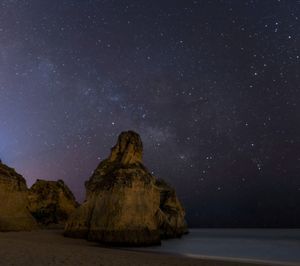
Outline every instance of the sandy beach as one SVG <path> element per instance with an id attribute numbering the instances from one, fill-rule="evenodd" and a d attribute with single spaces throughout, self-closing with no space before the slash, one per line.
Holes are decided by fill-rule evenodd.
<path id="1" fill-rule="evenodd" d="M 33 266 L 42 265 L 95 265 L 99 266 L 136 265 L 184 265 L 215 266 L 219 265 L 228 266 L 234 266 L 243 265 L 247 266 L 256 265 L 263 265 L 261 264 L 235 262 L 226 262 L 209 260 L 195 259 L 178 256 L 145 252 L 140 252 L 117 249 L 105 248 L 95 243 L 80 239 L 65 238 L 62 234 L 62 230 L 41 230 L 29 232 L 18 232 L 0 233 L 0 265 L 25 265 L 29 265 Z"/>

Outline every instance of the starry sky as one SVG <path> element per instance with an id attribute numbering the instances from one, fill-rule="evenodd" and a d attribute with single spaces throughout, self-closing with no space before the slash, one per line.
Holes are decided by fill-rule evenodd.
<path id="1" fill-rule="evenodd" d="M 101 160 L 107 157 L 120 132 L 129 129 L 137 131 L 143 139 L 145 165 L 158 177 L 164 179 L 174 186 L 186 209 L 188 222 L 192 226 L 300 226 L 300 0 L 166 0 L 162 1 L 128 0 L 1 0 L 0 5 L 0 156 L 3 162 L 17 169 L 26 179 L 29 186 L 38 178 L 52 180 L 63 179 L 70 187 L 80 202 L 85 196 L 84 183 Z"/>

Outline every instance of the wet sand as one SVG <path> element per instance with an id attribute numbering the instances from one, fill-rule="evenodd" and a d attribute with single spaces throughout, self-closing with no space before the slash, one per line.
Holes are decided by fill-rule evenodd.
<path id="1" fill-rule="evenodd" d="M 59 265 L 86 265 L 109 266 L 128 265 L 132 266 L 153 265 L 186 265 L 209 266 L 236 266 L 240 265 L 248 266 L 267 265 L 265 264 L 259 264 L 235 262 L 230 262 L 188 258 L 174 255 L 132 251 L 120 249 L 114 249 L 102 247 L 96 243 L 91 242 L 81 239 L 73 239 L 64 237 L 61 230 L 40 230 L 31 232 L 18 232 L 0 233 L 0 265 L 30 266 Z"/>

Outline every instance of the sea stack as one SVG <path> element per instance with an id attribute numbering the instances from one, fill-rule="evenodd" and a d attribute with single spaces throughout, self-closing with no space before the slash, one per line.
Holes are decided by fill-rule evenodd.
<path id="1" fill-rule="evenodd" d="M 25 179 L 13 169 L 4 164 L 0 161 L 0 232 L 13 231 L 29 231 L 37 228 L 37 224 L 27 208 L 28 204 L 28 190 Z"/>
<path id="2" fill-rule="evenodd" d="M 142 246 L 160 244 L 162 238 L 166 238 L 179 237 L 186 232 L 185 214 L 184 210 L 177 197 L 174 190 L 164 182 L 156 179 L 147 169 L 142 163 L 143 147 L 141 139 L 139 135 L 132 131 L 120 133 L 117 144 L 112 148 L 110 156 L 100 163 L 89 180 L 85 183 L 86 191 L 86 201 L 72 214 L 65 227 L 65 236 L 84 238 L 95 241 L 112 245 L 131 246 Z"/>
<path id="3" fill-rule="evenodd" d="M 41 180 L 38 179 L 34 185 L 30 188 L 28 196 L 29 202 L 29 209 L 31 213 L 39 224 L 43 226 L 64 226 L 66 221 L 79 205 L 76 201 L 74 196 L 72 192 L 62 180 L 55 181 L 51 181 Z"/>

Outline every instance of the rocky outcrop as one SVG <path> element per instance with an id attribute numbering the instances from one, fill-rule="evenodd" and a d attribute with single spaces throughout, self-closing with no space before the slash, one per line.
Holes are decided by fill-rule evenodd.
<path id="1" fill-rule="evenodd" d="M 158 213 L 158 220 L 160 231 L 161 237 L 165 239 L 170 238 L 179 237 L 183 234 L 187 232 L 187 226 L 185 220 L 185 212 L 182 206 L 177 197 L 174 189 L 170 186 L 163 180 L 159 178 L 155 184 L 160 192 L 160 205 Z"/>
<path id="2" fill-rule="evenodd" d="M 46 226 L 60 225 L 64 225 L 66 221 L 69 217 L 75 210 L 78 206 L 74 196 L 70 190 L 62 180 L 54 181 L 37 180 L 35 184 L 30 188 L 28 197 L 29 201 L 29 209 L 32 214 L 39 224 Z"/>
<path id="3" fill-rule="evenodd" d="M 139 135 L 133 131 L 124 132 L 119 136 L 117 144 L 112 148 L 110 156 L 105 160 L 101 162 L 89 180 L 85 183 L 86 189 L 86 200 L 74 213 L 68 221 L 65 228 L 65 235 L 72 237 L 86 238 L 90 240 L 117 245 L 133 245 L 137 246 L 159 244 L 162 238 L 178 237 L 186 232 L 186 226 L 184 218 L 185 214 L 183 209 L 173 189 L 168 186 L 165 182 L 157 180 L 145 167 L 142 162 L 143 145 Z"/>
<path id="4" fill-rule="evenodd" d="M 37 228 L 37 224 L 27 208 L 28 204 L 27 195 L 28 191 L 25 179 L 13 169 L 0 162 L 0 231 L 27 231 L 32 230 Z"/>

